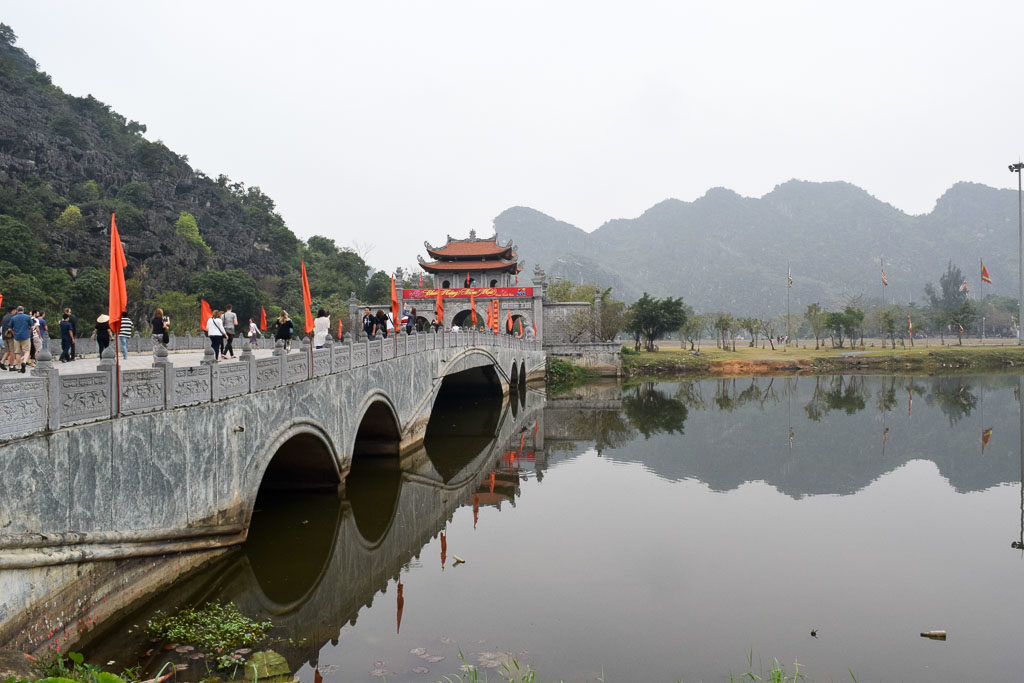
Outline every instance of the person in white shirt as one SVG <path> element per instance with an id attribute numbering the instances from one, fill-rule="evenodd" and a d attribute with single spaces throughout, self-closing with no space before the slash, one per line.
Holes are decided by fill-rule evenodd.
<path id="1" fill-rule="evenodd" d="M 330 318 L 324 309 L 320 308 L 314 321 L 314 345 L 316 349 L 321 349 L 325 342 L 329 332 L 330 324 Z"/>
<path id="2" fill-rule="evenodd" d="M 249 318 L 249 329 L 248 336 L 250 348 L 258 348 L 258 341 L 261 336 L 261 334 L 256 322 L 253 318 Z"/>
<path id="3" fill-rule="evenodd" d="M 222 312 L 215 309 L 209 319 L 206 328 L 215 357 L 215 361 L 219 358 L 221 351 L 221 346 L 226 334 L 221 318 Z"/>

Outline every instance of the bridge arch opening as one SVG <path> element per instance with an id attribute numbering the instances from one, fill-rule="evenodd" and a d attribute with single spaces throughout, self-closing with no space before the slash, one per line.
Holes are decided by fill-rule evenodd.
<path id="1" fill-rule="evenodd" d="M 473 329 L 472 316 L 472 309 L 466 309 L 456 314 L 452 320 L 452 326 L 456 325 L 466 330 Z M 486 313 L 481 313 L 478 309 L 477 313 L 477 327 L 482 329 L 487 319 Z"/>
<path id="2" fill-rule="evenodd" d="M 387 534 L 397 506 L 402 482 L 400 464 L 400 431 L 397 419 L 391 407 L 384 400 L 377 400 L 370 404 L 363 416 L 356 434 L 350 470 L 346 477 L 345 496 L 351 508 L 357 530 L 364 540 L 372 545 L 379 543 Z"/>
<path id="3" fill-rule="evenodd" d="M 286 439 L 278 448 L 265 470 L 252 512 L 245 547 L 245 553 L 257 582 L 267 599 L 284 609 L 302 598 L 315 588 L 330 560 L 341 516 L 340 477 L 335 459 L 329 446 L 319 435 L 311 432 L 300 432 Z M 304 561 L 296 563 L 295 557 L 302 557 Z"/>
<path id="4" fill-rule="evenodd" d="M 518 363 L 514 360 L 510 371 L 509 380 L 510 390 L 513 391 L 517 390 L 519 383 L 519 376 Z"/>
<path id="5" fill-rule="evenodd" d="M 482 451 L 490 446 L 499 425 L 503 407 L 501 379 L 492 365 L 469 369 L 449 375 L 443 380 L 434 403 L 424 437 L 424 449 L 434 468 L 446 483 L 456 478 Z"/>

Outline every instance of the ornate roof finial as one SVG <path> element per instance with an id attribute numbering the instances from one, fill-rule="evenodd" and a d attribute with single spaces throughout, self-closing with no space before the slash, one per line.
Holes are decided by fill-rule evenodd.
<path id="1" fill-rule="evenodd" d="M 471 229 L 469 232 L 469 239 L 474 240 L 476 239 L 476 233 L 475 229 Z"/>

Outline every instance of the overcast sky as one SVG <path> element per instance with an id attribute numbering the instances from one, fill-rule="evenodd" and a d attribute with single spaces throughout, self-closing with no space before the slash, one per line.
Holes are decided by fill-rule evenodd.
<path id="1" fill-rule="evenodd" d="M 378 268 L 414 264 L 425 240 L 442 244 L 446 234 L 490 233 L 492 218 L 510 206 L 525 205 L 590 231 L 609 219 L 636 216 L 668 196 L 691 201 L 717 185 L 757 198 L 788 179 L 849 181 L 908 213 L 928 213 L 941 193 L 958 180 L 1015 188 L 1007 165 L 1024 157 L 1023 2 L 627 2 L 487 1 L 246 2 L 0 0 L 2 21 L 12 26 L 22 47 L 71 95 L 92 94 L 125 116 L 148 125 L 147 138 L 161 140 L 203 172 L 259 186 L 275 200 L 288 225 L 303 239 L 318 233 L 361 251 Z"/>

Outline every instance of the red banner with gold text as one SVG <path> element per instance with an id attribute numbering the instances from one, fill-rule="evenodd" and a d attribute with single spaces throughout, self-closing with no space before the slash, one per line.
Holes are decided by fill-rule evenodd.
<path id="1" fill-rule="evenodd" d="M 442 288 L 442 298 L 468 298 L 471 296 L 492 298 L 496 297 L 523 298 L 533 297 L 533 287 L 506 287 L 502 288 Z M 438 288 L 431 288 L 427 289 L 402 289 L 402 300 L 419 299 L 431 299 L 437 296 Z"/>

